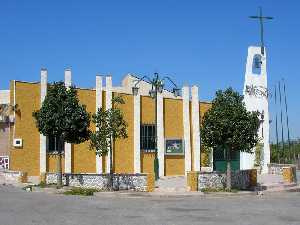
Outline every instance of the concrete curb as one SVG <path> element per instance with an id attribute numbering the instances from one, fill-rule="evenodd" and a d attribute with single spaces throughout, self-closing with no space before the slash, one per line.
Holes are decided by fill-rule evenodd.
<path id="1" fill-rule="evenodd" d="M 187 192 L 161 192 L 157 191 L 151 192 L 145 192 L 123 191 L 109 192 L 105 191 L 101 192 L 95 192 L 94 195 L 95 197 L 122 198 L 143 198 L 147 197 L 170 198 L 196 197 L 228 197 L 241 196 L 258 195 L 262 195 L 274 193 L 287 192 L 295 192 L 300 191 L 300 185 L 288 185 L 283 188 L 275 188 L 267 190 L 259 191 L 240 191 L 235 193 L 233 192 L 203 192 L 199 191 L 191 192 L 185 191 Z M 70 187 L 65 187 L 61 189 L 58 189 L 51 187 L 42 188 L 33 186 L 32 192 L 42 193 L 55 194 L 61 194 L 66 191 L 70 189 Z M 19 185 L 15 185 L 9 184 L 5 186 L 13 186 L 19 188 L 24 188 L 25 184 Z"/>
<path id="2" fill-rule="evenodd" d="M 235 193 L 223 192 L 211 192 L 205 193 L 198 191 L 200 192 L 98 192 L 94 194 L 95 196 L 100 197 L 131 197 L 135 198 L 140 197 L 160 197 L 169 198 L 176 197 L 174 198 L 187 197 L 215 197 L 213 196 L 220 197 L 243 196 L 248 195 L 257 195 L 257 192 L 251 191 L 244 191 Z"/>

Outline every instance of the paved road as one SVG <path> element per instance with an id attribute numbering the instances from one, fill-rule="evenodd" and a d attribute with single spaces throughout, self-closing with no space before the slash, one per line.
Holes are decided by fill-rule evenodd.
<path id="1" fill-rule="evenodd" d="M 295 225 L 300 225 L 300 193 L 285 193 L 260 196 L 252 196 L 210 197 L 163 198 L 144 197 L 128 198 L 93 197 L 68 196 L 43 193 L 28 193 L 16 188 L 0 186 L 0 225 L 68 225 L 72 224 L 85 225 L 96 225 L 105 224 L 109 225 L 120 224 L 140 224 L 144 225 L 151 224 L 200 224 L 245 225 L 243 224 L 256 225 Z"/>
<path id="2" fill-rule="evenodd" d="M 297 183 L 300 184 L 300 170 L 298 170 L 296 171 Z"/>

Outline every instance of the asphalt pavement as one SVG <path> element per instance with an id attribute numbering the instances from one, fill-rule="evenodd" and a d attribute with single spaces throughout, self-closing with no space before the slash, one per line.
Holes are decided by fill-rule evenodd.
<path id="1" fill-rule="evenodd" d="M 32 192 L 25 192 L 19 188 L 8 186 L 0 186 L 0 225 L 78 225 L 94 225 L 135 224 L 150 225 L 157 224 L 161 225 L 172 224 L 203 224 L 242 225 L 246 224 L 253 225 L 300 225 L 300 193 L 296 192 L 286 193 L 284 192 L 269 194 L 261 196 L 230 196 L 226 197 L 206 196 L 174 197 L 146 197 L 140 196 L 108 197 L 90 196 L 92 197 L 72 196 L 68 196 L 61 194 L 56 194 Z"/>

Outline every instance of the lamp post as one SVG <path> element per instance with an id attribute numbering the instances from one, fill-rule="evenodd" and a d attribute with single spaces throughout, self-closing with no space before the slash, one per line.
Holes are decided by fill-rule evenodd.
<path id="1" fill-rule="evenodd" d="M 159 176 L 159 170 L 158 151 L 157 142 L 158 138 L 157 133 L 157 96 L 163 92 L 164 86 L 165 81 L 169 81 L 172 85 L 173 86 L 172 93 L 173 93 L 175 97 L 179 96 L 180 89 L 177 86 L 171 79 L 170 77 L 166 76 L 160 78 L 158 73 L 154 73 L 154 77 L 152 79 L 147 76 L 141 77 L 143 78 L 138 78 L 138 79 L 135 84 L 132 88 L 133 95 L 137 95 L 139 90 L 138 86 L 137 86 L 141 81 L 145 81 L 150 83 L 152 86 L 151 91 L 150 89 L 149 94 L 154 100 L 155 98 L 155 149 L 154 168 L 155 180 L 158 180 Z"/>

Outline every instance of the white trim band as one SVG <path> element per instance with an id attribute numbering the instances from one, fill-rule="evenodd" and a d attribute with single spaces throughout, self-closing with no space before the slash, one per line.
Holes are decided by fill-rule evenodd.
<path id="1" fill-rule="evenodd" d="M 134 95 L 133 104 L 134 104 L 133 108 L 134 106 L 134 173 L 140 173 L 141 171 L 141 166 L 140 151 L 141 153 L 140 146 L 140 95 L 138 94 L 136 95 Z"/>
<path id="2" fill-rule="evenodd" d="M 46 156 L 47 138 L 42 134 L 40 134 L 40 173 L 44 173 L 47 172 L 46 169 Z M 40 107 L 42 107 L 42 104 L 46 96 L 47 90 L 47 82 L 48 74 L 46 69 L 42 69 L 41 72 L 41 76 L 40 89 L 41 87 L 40 94 Z"/>
<path id="3" fill-rule="evenodd" d="M 102 106 L 102 83 L 103 77 L 99 75 L 97 75 L 96 78 L 96 114 L 99 108 L 100 109 Z M 96 154 L 96 173 L 99 174 L 103 173 L 102 157 Z M 96 129 L 97 131 L 97 128 Z"/>
<path id="4" fill-rule="evenodd" d="M 105 109 L 107 110 L 112 108 L 112 77 L 110 76 L 106 76 L 106 102 Z M 110 171 L 110 154 L 109 151 L 106 157 L 106 171 L 104 172 L 109 173 Z"/>
<path id="5" fill-rule="evenodd" d="M 164 172 L 164 168 L 165 164 L 164 159 L 165 148 L 164 131 L 164 114 L 163 107 L 164 109 L 163 102 L 163 95 L 160 93 L 158 93 L 157 98 L 157 144 L 158 152 L 159 170 L 159 177 L 161 177 L 165 175 Z"/>
<path id="6" fill-rule="evenodd" d="M 185 173 L 186 175 L 188 171 L 191 171 L 191 153 L 190 134 L 190 124 L 189 105 L 189 87 L 186 86 L 182 88 L 183 106 L 183 123 L 184 137 L 185 155 Z"/>
<path id="7" fill-rule="evenodd" d="M 71 173 L 72 171 L 72 147 L 71 143 L 69 143 L 65 142 L 65 148 L 64 153 L 65 151 L 65 173 Z M 72 83 L 71 78 L 71 71 L 70 69 L 66 69 L 65 72 L 65 85 L 68 89 L 70 87 Z"/>
<path id="8" fill-rule="evenodd" d="M 201 162 L 200 159 L 201 155 L 200 136 L 200 124 L 199 115 L 200 117 L 199 110 L 199 106 L 198 87 L 196 86 L 192 86 L 191 90 L 192 100 L 192 130 L 193 130 L 192 134 L 193 142 L 192 140 L 193 148 L 193 170 L 196 171 L 200 171 Z"/>

